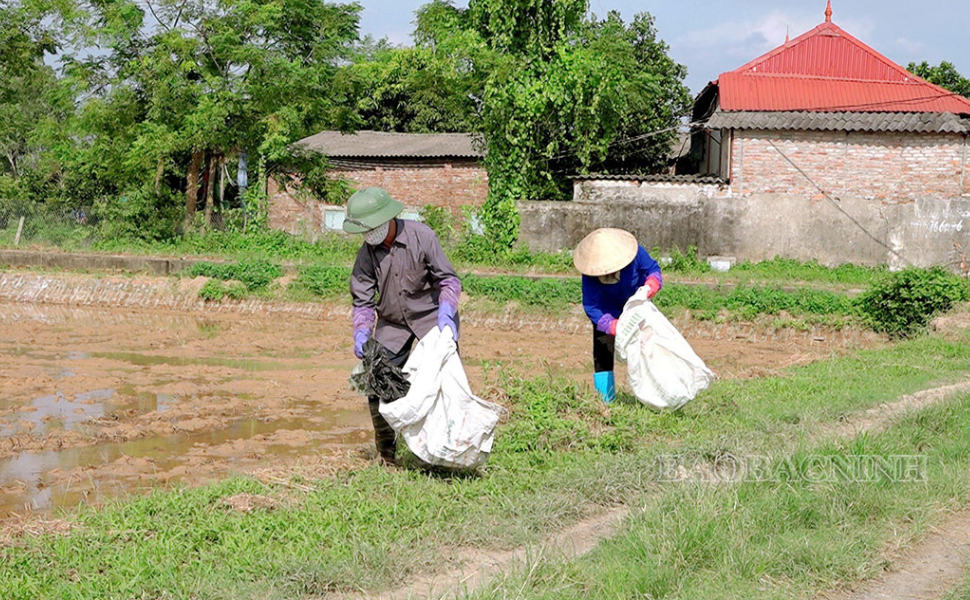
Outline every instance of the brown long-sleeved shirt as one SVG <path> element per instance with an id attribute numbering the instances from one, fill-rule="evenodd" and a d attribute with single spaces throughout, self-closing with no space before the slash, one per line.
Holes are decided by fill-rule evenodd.
<path id="1" fill-rule="evenodd" d="M 377 309 L 377 322 L 374 338 L 391 352 L 398 352 L 412 335 L 421 338 L 437 325 L 437 315 L 442 282 L 450 278 L 457 280 L 456 271 L 445 255 L 435 233 L 426 225 L 413 221 L 398 219 L 396 236 L 389 250 L 382 245 L 372 246 L 365 243 L 359 251 L 352 271 L 350 289 L 355 310 L 362 308 Z"/>

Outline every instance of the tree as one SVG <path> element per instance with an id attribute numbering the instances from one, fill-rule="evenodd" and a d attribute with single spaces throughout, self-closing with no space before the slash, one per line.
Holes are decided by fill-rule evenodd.
<path id="1" fill-rule="evenodd" d="M 56 140 L 60 125 L 73 109 L 71 98 L 59 84 L 54 70 L 44 63 L 44 54 L 57 51 L 58 41 L 46 20 L 45 12 L 32 5 L 13 3 L 0 9 L 0 221 L 5 222 L 15 211 L 23 214 L 28 208 L 27 201 L 32 189 L 42 186 L 46 178 L 43 163 L 45 150 Z"/>
<path id="2" fill-rule="evenodd" d="M 66 60 L 87 74 L 93 92 L 80 112 L 81 145 L 70 159 L 78 172 L 91 171 L 100 164 L 104 189 L 94 191 L 106 216 L 126 223 L 166 216 L 170 236 L 179 220 L 190 225 L 199 200 L 205 199 L 205 227 L 210 226 L 215 204 L 223 199 L 214 190 L 225 189 L 226 155 L 246 153 L 258 157 L 262 178 L 286 164 L 291 155 L 289 144 L 340 114 L 332 93 L 332 82 L 358 36 L 359 4 L 334 4 L 318 0 L 119 0 L 89 5 L 86 44 L 107 49 L 106 56 L 80 59 L 78 50 Z"/>
<path id="3" fill-rule="evenodd" d="M 347 124 L 354 129 L 419 133 L 432 132 L 464 132 L 473 129 L 477 109 L 467 78 L 446 58 L 425 45 L 407 48 L 387 48 L 378 52 L 372 60 L 354 63 L 343 76 L 344 83 L 352 88 L 350 94 L 354 99 L 352 117 Z"/>
<path id="4" fill-rule="evenodd" d="M 668 57 L 666 44 L 658 40 L 652 17 L 642 13 L 627 27 L 615 11 L 602 20 L 587 16 L 588 3 L 583 0 L 472 0 L 466 10 L 439 0 L 424 6 L 418 14 L 415 40 L 438 51 L 452 52 L 451 64 L 466 66 L 466 77 L 480 81 L 481 105 L 474 121 L 487 144 L 486 164 L 491 189 L 481 214 L 488 235 L 498 248 L 510 248 L 518 236 L 517 201 L 525 199 L 561 199 L 569 196 L 569 175 L 597 170 L 655 170 L 665 162 L 670 141 L 681 116 L 690 108 L 690 96 L 682 81 L 687 71 Z M 475 96 L 475 84 L 464 88 Z"/>
<path id="5" fill-rule="evenodd" d="M 931 66 L 926 60 L 918 64 L 912 62 L 907 66 L 907 70 L 916 75 L 928 81 L 965 97 L 970 98 L 970 79 L 965 78 L 958 72 L 953 64 L 943 60 L 938 66 Z"/>

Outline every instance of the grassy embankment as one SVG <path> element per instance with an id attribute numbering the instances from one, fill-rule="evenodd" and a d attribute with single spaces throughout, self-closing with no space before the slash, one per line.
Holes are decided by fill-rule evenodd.
<path id="1" fill-rule="evenodd" d="M 314 243 L 277 231 L 256 231 L 245 234 L 219 231 L 166 241 L 125 240 L 100 238 L 89 228 L 61 228 L 38 231 L 20 246 L 41 249 L 48 248 L 72 251 L 202 257 L 222 260 L 288 262 L 317 266 L 350 266 L 361 243 L 360 238 L 338 235 L 326 235 Z M 842 289 L 863 287 L 886 269 L 850 265 L 828 268 L 811 261 L 805 262 L 781 258 L 757 263 L 740 263 L 725 273 L 714 272 L 689 249 L 685 254 L 675 248 L 666 253 L 656 249 L 650 250 L 655 257 L 666 256 L 671 260 L 662 267 L 670 277 L 715 283 L 770 283 L 793 285 L 799 282 Z M 459 241 L 446 244 L 446 251 L 457 267 L 465 271 L 524 273 L 575 276 L 570 252 L 551 253 L 533 252 L 522 249 L 513 252 L 496 254 L 482 249 L 480 244 Z M 0 247 L 11 247 L 16 225 L 0 230 Z"/>
<path id="2" fill-rule="evenodd" d="M 795 327 L 819 324 L 841 326 L 857 321 L 857 312 L 850 298 L 844 293 L 808 288 L 784 290 L 775 286 L 758 285 L 709 288 L 668 282 L 656 299 L 658 307 L 671 317 L 688 310 L 694 318 L 705 320 L 750 320 L 762 315 L 775 316 L 775 324 Z M 301 266 L 296 277 L 283 288 L 270 283 L 282 274 L 282 268 L 272 263 L 256 261 L 226 264 L 199 263 L 184 275 L 211 277 L 199 293 L 206 300 L 238 299 L 250 296 L 279 297 L 297 301 L 348 301 L 349 268 L 336 266 Z M 501 312 L 511 308 L 520 312 L 558 315 L 581 312 L 579 305 L 582 295 L 579 278 L 530 278 L 514 275 L 487 276 L 462 274 L 463 289 L 471 299 L 470 307 L 478 311 Z"/>
<path id="3" fill-rule="evenodd" d="M 532 541 L 607 504 L 623 503 L 645 508 L 587 560 L 541 563 L 529 574 L 500 583 L 493 597 L 630 597 L 741 597 L 755 590 L 773 595 L 814 590 L 872 575 L 881 565 L 879 550 L 892 535 L 914 535 L 938 518 L 941 511 L 965 503 L 970 441 L 970 397 L 925 411 L 884 433 L 809 448 L 820 430 L 871 407 L 932 384 L 963 379 L 970 368 L 970 334 L 954 339 L 924 336 L 884 348 L 786 370 L 782 377 L 720 382 L 679 413 L 654 413 L 626 400 L 606 409 L 583 388 L 562 379 L 522 379 L 496 368 L 512 415 L 499 432 L 489 467 L 478 476 L 444 478 L 411 470 L 389 471 L 374 467 L 318 481 L 299 480 L 300 486 L 266 485 L 243 477 L 191 490 L 168 491 L 82 511 L 70 517 L 78 523 L 69 534 L 19 538 L 0 550 L 0 598 L 297 598 L 339 590 L 376 589 L 409 579 L 415 572 L 441 567 L 457 546 L 504 547 Z M 848 454 L 926 453 L 930 470 L 926 484 L 814 484 L 803 481 L 699 487 L 657 483 L 656 457 L 685 450 L 709 460 L 727 453 L 783 457 L 813 452 Z M 243 514 L 225 507 L 220 499 L 243 491 L 275 498 L 275 507 Z"/>

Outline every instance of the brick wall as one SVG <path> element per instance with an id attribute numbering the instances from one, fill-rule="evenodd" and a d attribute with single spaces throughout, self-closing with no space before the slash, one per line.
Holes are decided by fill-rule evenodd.
<path id="1" fill-rule="evenodd" d="M 970 193 L 970 159 L 966 137 L 956 134 L 773 131 L 734 131 L 732 145 L 731 182 L 732 193 L 743 195 L 763 193 L 778 193 L 807 196 L 816 199 L 823 197 L 816 188 L 810 183 L 769 144 L 769 139 L 823 189 L 836 196 L 849 195 L 890 204 L 911 202 L 919 198 L 945 198 Z"/>
<path id="2" fill-rule="evenodd" d="M 354 188 L 377 186 L 385 188 L 393 197 L 412 209 L 419 209 L 429 204 L 449 208 L 456 217 L 460 217 L 462 206 L 480 207 L 488 194 L 488 176 L 483 166 L 476 161 L 392 160 L 373 161 L 364 159 L 354 161 L 333 159 L 334 174 L 349 181 Z M 268 185 L 270 226 L 292 233 L 314 235 L 324 230 L 327 206 L 305 194 L 282 188 L 277 181 L 271 180 Z"/>

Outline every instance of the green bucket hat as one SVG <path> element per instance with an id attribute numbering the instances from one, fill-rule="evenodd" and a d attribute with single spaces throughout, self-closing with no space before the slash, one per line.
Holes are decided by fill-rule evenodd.
<path id="1" fill-rule="evenodd" d="M 404 207 L 401 203 L 393 199 L 386 190 L 378 187 L 369 187 L 358 191 L 352 195 L 348 201 L 345 219 L 343 223 L 344 232 L 355 234 L 364 233 L 382 225 L 394 218 L 402 212 Z"/>

